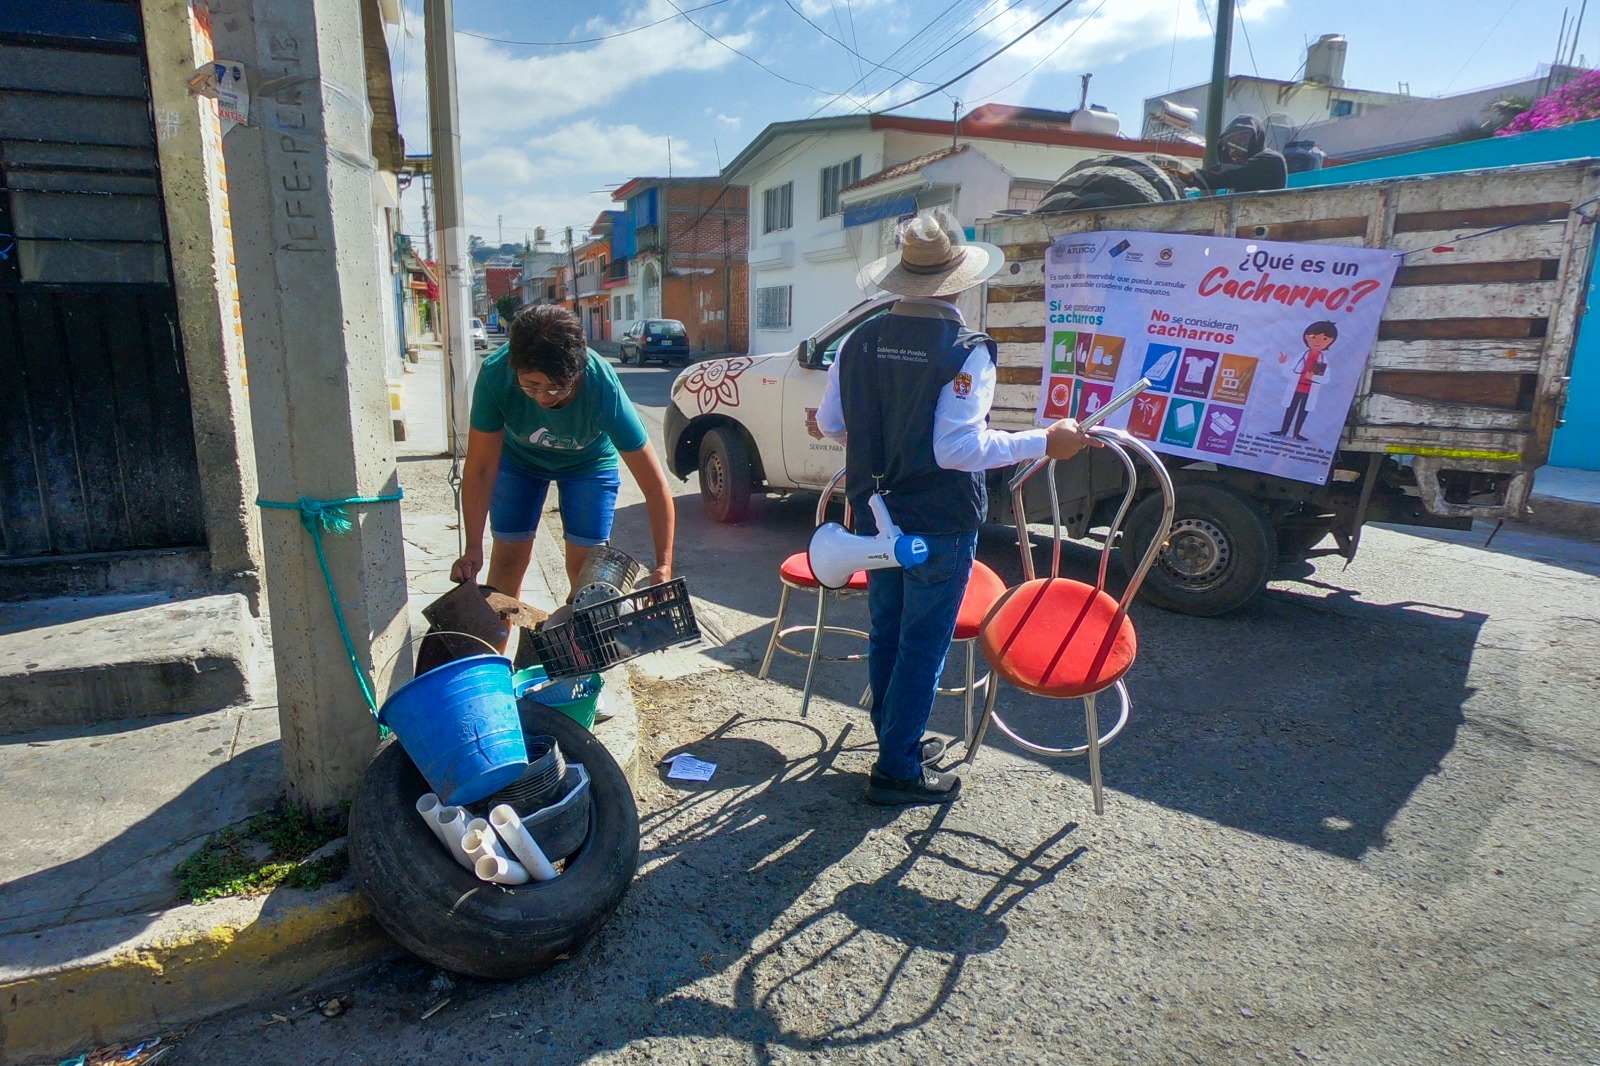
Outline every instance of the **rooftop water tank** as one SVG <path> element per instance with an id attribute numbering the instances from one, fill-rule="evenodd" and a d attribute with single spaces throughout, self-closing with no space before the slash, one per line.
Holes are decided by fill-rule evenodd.
<path id="1" fill-rule="evenodd" d="M 1081 108 L 1072 112 L 1070 127 L 1073 131 L 1108 136 L 1117 136 L 1121 125 L 1116 114 L 1098 105 L 1091 104 L 1088 108 Z"/>
<path id="2" fill-rule="evenodd" d="M 1308 48 L 1305 66 L 1305 81 L 1339 88 L 1345 84 L 1343 77 L 1347 46 L 1347 39 L 1342 34 L 1324 34 Z"/>

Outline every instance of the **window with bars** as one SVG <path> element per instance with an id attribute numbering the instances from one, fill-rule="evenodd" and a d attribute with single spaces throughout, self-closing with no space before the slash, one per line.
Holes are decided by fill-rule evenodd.
<path id="1" fill-rule="evenodd" d="M 841 212 L 839 195 L 842 189 L 860 180 L 861 174 L 861 158 L 858 154 L 850 160 L 824 168 L 820 173 L 820 207 L 819 218 L 826 218 Z"/>
<path id="2" fill-rule="evenodd" d="M 791 325 L 791 285 L 759 287 L 756 291 L 756 329 L 779 331 L 789 329 Z"/>
<path id="3" fill-rule="evenodd" d="M 763 194 L 763 234 L 792 228 L 793 181 L 777 187 L 765 190 Z"/>

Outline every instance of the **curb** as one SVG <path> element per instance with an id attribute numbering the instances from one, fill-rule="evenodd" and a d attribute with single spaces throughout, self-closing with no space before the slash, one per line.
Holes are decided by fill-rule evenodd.
<path id="1" fill-rule="evenodd" d="M 1529 501 L 1529 514 L 1525 524 L 1547 531 L 1591 540 L 1600 541 L 1600 504 L 1550 495 L 1541 495 L 1536 492 Z"/>
<path id="2" fill-rule="evenodd" d="M 258 898 L 179 907 L 154 916 L 121 917 L 0 938 L 0 1066 L 11 1066 L 178 1028 L 222 1011 L 288 995 L 329 976 L 354 969 L 401 951 L 370 915 L 351 878 L 313 891 L 286 889 Z"/>

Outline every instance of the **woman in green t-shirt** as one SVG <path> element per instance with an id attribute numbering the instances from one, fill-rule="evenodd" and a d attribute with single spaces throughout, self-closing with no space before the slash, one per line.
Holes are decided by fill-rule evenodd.
<path id="1" fill-rule="evenodd" d="M 562 306 L 542 305 L 520 312 L 510 325 L 508 343 L 484 361 L 474 389 L 462 494 L 467 549 L 451 568 L 453 581 L 475 581 L 484 563 L 482 544 L 486 519 L 493 537 L 487 584 L 518 599 L 531 556 L 533 540 L 550 483 L 556 483 L 564 531 L 568 584 L 573 584 L 591 548 L 610 539 L 619 484 L 618 461 L 627 466 L 645 496 L 654 539 L 655 562 L 647 583 L 654 584 L 671 579 L 676 516 L 667 481 L 640 419 L 609 364 L 588 349 L 579 319 Z"/>

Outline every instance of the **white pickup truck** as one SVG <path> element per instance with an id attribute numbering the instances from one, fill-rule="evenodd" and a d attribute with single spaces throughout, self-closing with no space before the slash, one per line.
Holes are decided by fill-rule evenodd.
<path id="1" fill-rule="evenodd" d="M 1000 369 L 992 420 L 997 429 L 1029 427 L 1040 391 L 1044 334 L 1043 256 L 1056 236 L 1093 230 L 1143 230 L 1415 250 L 1399 273 L 1326 486 L 1308 484 L 1213 463 L 1167 457 L 1179 497 L 1172 535 L 1140 594 L 1157 605 L 1192 615 L 1215 615 L 1240 606 L 1260 591 L 1275 564 L 1333 552 L 1352 559 L 1367 521 L 1453 528 L 1523 515 L 1536 468 L 1545 462 L 1565 398 L 1572 348 L 1594 259 L 1595 229 L 1584 212 L 1600 195 L 1600 163 L 1579 161 L 1478 173 L 1421 177 L 991 221 L 982 236 L 1005 249 L 1008 266 L 981 291 L 979 325 L 998 341 Z M 848 332 L 891 306 L 893 297 L 879 296 L 852 307 L 790 352 L 702 361 L 676 378 L 664 425 L 669 468 L 682 479 L 698 469 L 705 510 L 718 522 L 740 521 L 754 492 L 821 489 L 844 463 L 844 449 L 823 438 L 814 421 L 830 366 Z M 1105 525 L 1125 489 L 1120 464 L 1092 450 L 1056 468 L 1063 518 L 1074 537 Z M 1004 471 L 991 474 L 990 520 L 1012 522 Z M 1139 500 L 1123 534 L 1137 543 L 1157 501 Z M 1030 520 L 1046 516 L 1044 480 L 1034 479 L 1027 502 Z"/>

